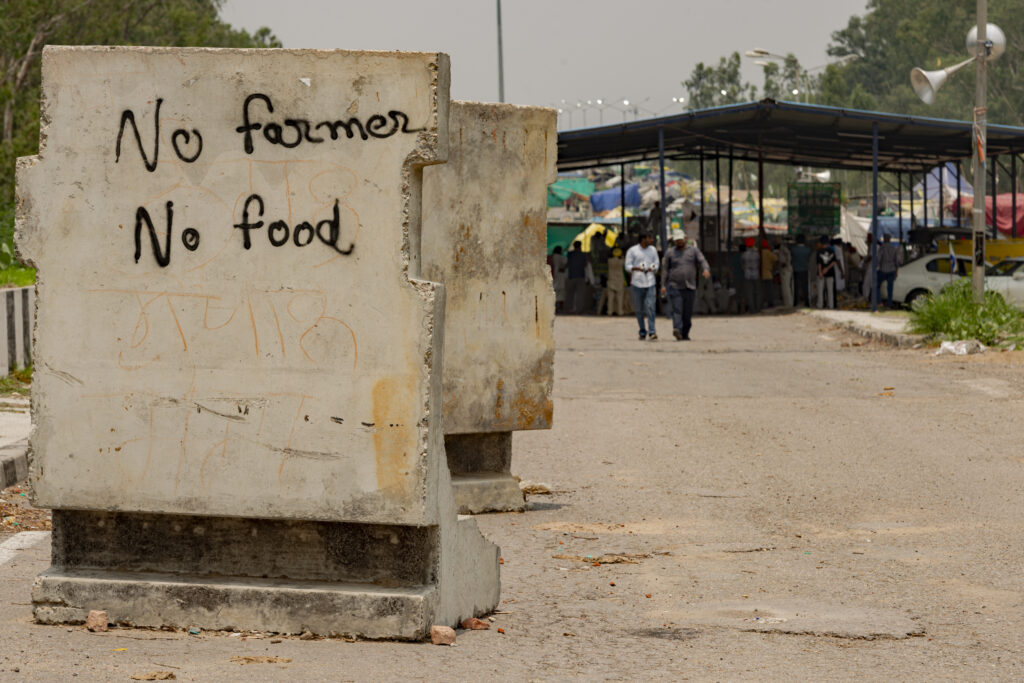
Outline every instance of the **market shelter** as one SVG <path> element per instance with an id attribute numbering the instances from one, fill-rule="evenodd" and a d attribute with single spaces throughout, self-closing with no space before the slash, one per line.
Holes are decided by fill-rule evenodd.
<path id="1" fill-rule="evenodd" d="M 767 99 L 700 110 L 658 118 L 559 133 L 558 170 L 566 171 L 625 164 L 651 160 L 714 159 L 716 171 L 727 165 L 727 178 L 732 178 L 732 165 L 735 159 L 759 163 L 758 182 L 763 183 L 762 163 L 869 171 L 874 172 L 877 204 L 877 172 L 895 172 L 901 190 L 905 179 L 909 189 L 917 176 L 926 177 L 929 168 L 972 156 L 971 122 L 856 110 Z M 1024 128 L 989 124 L 987 131 L 987 155 L 995 162 L 988 165 L 993 175 L 1000 166 L 1016 181 L 1016 156 L 1024 150 Z M 666 222 L 662 220 L 662 243 L 667 243 Z M 759 225 L 764 225 L 763 202 L 761 198 Z M 662 169 L 662 206 L 664 211 L 664 173 Z M 1016 207 L 1010 207 L 1010 215 L 1017 215 Z M 732 205 L 731 182 L 728 206 Z M 731 215 L 728 239 L 731 243 Z"/>

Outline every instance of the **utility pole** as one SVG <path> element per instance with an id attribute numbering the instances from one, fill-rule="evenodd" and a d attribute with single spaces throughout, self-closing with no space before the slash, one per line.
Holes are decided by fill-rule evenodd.
<path id="1" fill-rule="evenodd" d="M 986 74 L 989 47 L 987 43 L 987 0 L 977 0 L 976 87 L 973 134 L 974 158 L 974 202 L 972 211 L 973 225 L 973 256 L 972 279 L 974 297 L 977 302 L 982 302 L 984 295 L 985 273 L 985 215 L 986 179 L 985 175 L 986 151 Z M 995 197 L 993 197 L 993 209 L 995 205 Z"/>
<path id="2" fill-rule="evenodd" d="M 502 24 L 501 13 L 501 0 L 496 0 L 497 4 L 497 36 L 498 58 L 498 78 L 499 100 L 500 104 L 505 102 L 504 87 L 503 64 Z"/>

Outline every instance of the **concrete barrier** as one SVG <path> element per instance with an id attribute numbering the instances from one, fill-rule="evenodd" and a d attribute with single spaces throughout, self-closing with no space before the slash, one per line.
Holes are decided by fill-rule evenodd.
<path id="1" fill-rule="evenodd" d="M 458 518 L 444 456 L 441 418 L 444 288 L 420 278 L 420 187 L 423 167 L 447 158 L 449 65 L 445 54 L 329 51 L 47 47 L 43 55 L 43 143 L 38 157 L 18 160 L 18 245 L 39 272 L 31 475 L 36 505 L 54 508 L 53 565 L 37 579 L 33 593 L 35 618 L 42 622 L 81 621 L 90 609 L 106 609 L 112 621 L 140 625 L 348 634 L 374 638 L 422 638 L 431 626 L 491 611 L 499 599 L 498 549 L 480 535 L 472 518 Z"/>
<path id="2" fill-rule="evenodd" d="M 423 268 L 426 278 L 444 283 L 447 291 L 444 373 L 444 425 L 446 450 L 460 512 L 480 512 L 522 509 L 525 500 L 511 472 L 512 431 L 551 428 L 552 412 L 554 295 L 546 257 L 546 187 L 556 178 L 556 112 L 550 109 L 500 104 L 453 102 L 450 113 L 450 162 L 424 170 Z"/>

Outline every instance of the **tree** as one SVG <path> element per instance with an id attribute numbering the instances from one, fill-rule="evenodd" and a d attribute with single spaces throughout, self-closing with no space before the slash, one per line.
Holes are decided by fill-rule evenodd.
<path id="1" fill-rule="evenodd" d="M 829 89 L 829 104 L 854 107 L 854 98 L 860 103 L 873 102 L 875 108 L 896 113 L 968 120 L 973 109 L 974 87 L 973 71 L 970 66 L 939 89 L 934 105 L 924 105 L 910 87 L 909 72 L 914 66 L 930 70 L 949 66 L 969 57 L 965 45 L 966 33 L 975 22 L 973 3 L 950 3 L 943 0 L 921 0 L 911 3 L 900 0 L 870 0 L 865 15 L 851 17 L 846 27 L 833 33 L 829 54 L 838 57 L 853 57 L 850 62 L 836 67 L 848 87 L 840 89 L 833 84 Z M 988 67 L 988 117 L 991 122 L 1021 126 L 1024 120 L 1024 0 L 1005 0 L 989 8 L 989 21 L 1002 27 L 1008 39 L 1007 52 Z"/>
<path id="2" fill-rule="evenodd" d="M 697 109 L 736 103 L 752 100 L 756 98 L 756 87 L 743 81 L 740 74 L 740 56 L 737 51 L 728 57 L 721 57 L 718 67 L 708 67 L 701 61 L 695 66 L 689 78 L 681 84 L 688 90 L 690 107 Z"/>
<path id="3" fill-rule="evenodd" d="M 280 47 L 281 43 L 267 27 L 252 33 L 234 28 L 219 19 L 219 12 L 224 0 L 4 0 L 0 15 L 0 101 L 3 105 L 0 133 L 0 245 L 10 243 L 13 229 L 14 165 L 16 157 L 37 154 L 39 133 L 40 55 L 45 44 L 88 45 L 128 45 L 239 47 Z"/>

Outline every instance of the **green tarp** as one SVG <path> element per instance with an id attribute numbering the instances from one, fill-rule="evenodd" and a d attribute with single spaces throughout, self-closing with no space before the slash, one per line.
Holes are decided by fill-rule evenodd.
<path id="1" fill-rule="evenodd" d="M 548 207 L 560 206 L 575 193 L 585 198 L 589 198 L 594 191 L 595 187 L 593 182 L 585 178 L 569 177 L 561 177 L 555 182 L 548 186 L 547 203 Z"/>

